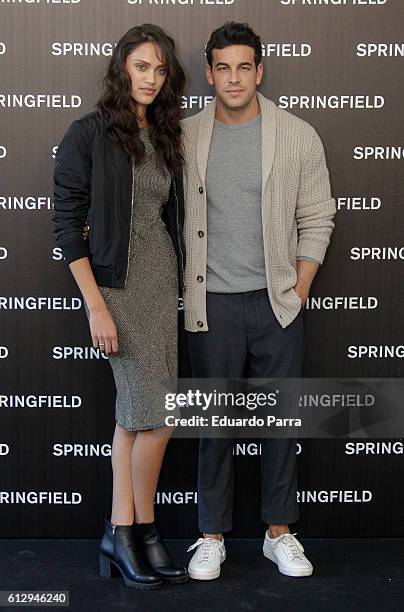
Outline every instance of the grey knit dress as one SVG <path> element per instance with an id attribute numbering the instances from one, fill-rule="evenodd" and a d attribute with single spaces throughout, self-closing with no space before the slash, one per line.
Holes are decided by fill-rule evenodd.
<path id="1" fill-rule="evenodd" d="M 168 199 L 171 181 L 170 174 L 166 168 L 157 165 L 155 152 L 146 129 L 140 129 L 140 136 L 145 145 L 146 155 L 140 166 L 136 167 L 134 173 L 134 195 L 127 281 L 124 289 L 99 287 L 117 328 L 119 347 L 119 355 L 109 357 L 117 390 L 115 412 L 115 418 L 118 425 L 129 431 L 149 430 L 164 426 L 166 416 L 178 413 L 166 410 L 164 400 L 166 393 L 175 391 L 177 376 L 178 279 L 177 272 L 177 259 L 171 238 L 161 217 L 161 210 Z"/>

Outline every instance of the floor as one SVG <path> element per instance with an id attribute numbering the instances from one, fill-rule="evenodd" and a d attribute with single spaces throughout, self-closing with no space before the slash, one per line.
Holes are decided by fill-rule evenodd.
<path id="1" fill-rule="evenodd" d="M 219 579 L 212 581 L 191 581 L 182 585 L 167 585 L 156 591 L 146 592 L 126 587 L 120 577 L 109 579 L 98 577 L 98 540 L 3 540 L 1 544 L 0 575 L 0 590 L 62 590 L 70 592 L 70 610 L 106 612 L 115 611 L 201 611 L 254 610 L 287 611 L 358 611 L 404 612 L 404 539 L 333 539 L 302 539 L 307 555 L 315 567 L 313 577 L 292 578 L 281 575 L 274 564 L 262 556 L 260 540 L 227 540 L 226 542 L 227 557 Z M 190 555 L 185 552 L 191 541 L 170 540 L 166 543 L 176 560 L 185 564 Z M 0 606 L 1 611 L 11 608 Z"/>

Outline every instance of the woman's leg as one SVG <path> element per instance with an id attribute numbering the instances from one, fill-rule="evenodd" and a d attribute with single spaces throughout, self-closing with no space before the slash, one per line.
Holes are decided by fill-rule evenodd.
<path id="1" fill-rule="evenodd" d="M 189 579 L 185 567 L 177 565 L 170 555 L 168 550 L 161 539 L 155 524 L 154 511 L 154 501 L 161 467 L 166 447 L 173 430 L 173 427 L 162 427 L 155 430 L 138 432 L 132 451 L 132 465 L 133 493 L 135 501 L 135 536 L 140 546 L 142 557 L 147 565 L 160 577 L 165 581 L 171 583 L 183 583 Z"/>
<path id="2" fill-rule="evenodd" d="M 154 522 L 154 501 L 161 467 L 166 447 L 170 437 L 173 431 L 173 427 L 162 427 L 158 429 L 138 432 L 132 450 L 132 476 L 133 496 L 136 501 L 135 508 L 135 519 L 137 523 L 150 523 Z"/>
<path id="3" fill-rule="evenodd" d="M 134 509 L 134 500 L 132 484 L 132 475 L 131 460 L 132 452 L 137 432 L 128 431 L 116 424 L 112 446 L 113 489 L 112 504 L 111 523 L 114 525 L 132 525 L 134 521 L 135 510 Z"/>
<path id="4" fill-rule="evenodd" d="M 113 487 L 113 496 L 111 520 L 105 519 L 105 532 L 100 545 L 100 575 L 110 578 L 118 569 L 127 585 L 143 589 L 154 589 L 162 586 L 162 580 L 153 572 L 143 566 L 135 543 L 133 530 L 134 516 L 134 504 L 131 468 L 131 457 L 133 445 L 138 432 L 129 432 L 116 424 L 112 447 Z"/>

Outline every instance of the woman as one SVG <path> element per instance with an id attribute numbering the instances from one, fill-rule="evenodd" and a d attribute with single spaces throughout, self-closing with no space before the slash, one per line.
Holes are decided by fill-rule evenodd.
<path id="1" fill-rule="evenodd" d="M 84 298 L 94 348 L 100 347 L 109 357 L 117 390 L 115 414 L 116 424 L 112 447 L 113 489 L 111 520 L 105 519 L 105 529 L 100 552 L 100 574 L 111 577 L 111 570 L 118 569 L 127 585 L 145 589 L 159 588 L 164 582 L 177 583 L 188 580 L 186 570 L 173 562 L 160 538 L 154 522 L 154 499 L 163 457 L 172 429 L 164 426 L 165 415 L 164 394 L 175 389 L 177 370 L 177 335 L 178 295 L 182 288 L 184 266 L 182 164 L 180 118 L 180 100 L 185 82 L 184 72 L 175 54 L 174 41 L 157 26 L 146 24 L 129 30 L 116 45 L 104 81 L 104 90 L 94 111 L 73 122 L 58 148 L 54 174 L 55 236 Z M 82 232 L 86 221 L 89 225 L 88 240 L 84 240 Z"/>

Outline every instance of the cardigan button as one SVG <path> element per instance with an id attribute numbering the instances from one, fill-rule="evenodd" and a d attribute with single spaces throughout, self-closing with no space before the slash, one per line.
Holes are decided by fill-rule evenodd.
<path id="1" fill-rule="evenodd" d="M 204 193 L 204 190 L 202 186 L 200 186 L 199 189 L 199 193 L 202 194 Z"/>
<path id="2" fill-rule="evenodd" d="M 201 229 L 199 232 L 198 230 L 198 235 L 200 238 L 204 237 L 204 233 Z"/>
<path id="3" fill-rule="evenodd" d="M 202 321 L 198 321 L 197 323 L 198 327 L 201 327 L 199 328 L 203 327 L 203 322 Z"/>
<path id="4" fill-rule="evenodd" d="M 203 282 L 203 276 L 199 275 L 197 277 L 197 281 L 199 282 Z"/>

